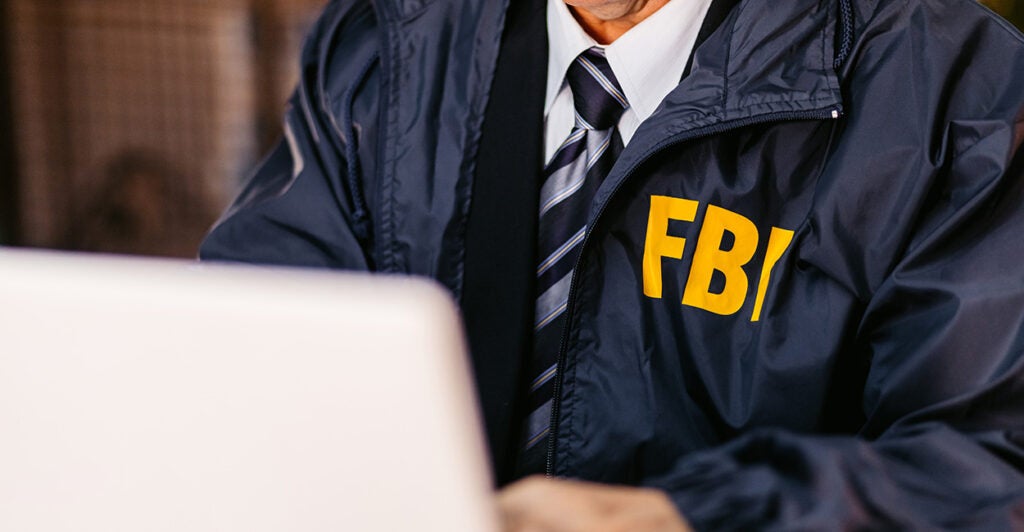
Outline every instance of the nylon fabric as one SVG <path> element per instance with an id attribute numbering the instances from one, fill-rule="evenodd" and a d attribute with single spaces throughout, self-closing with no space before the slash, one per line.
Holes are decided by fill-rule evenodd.
<path id="1" fill-rule="evenodd" d="M 1024 159 L 1020 118 L 1024 113 L 1024 37 L 971 0 L 719 2 L 710 11 L 722 19 L 694 53 L 690 73 L 638 130 L 595 195 L 566 317 L 567 336 L 558 376 L 549 464 L 557 476 L 662 489 L 697 530 L 1018 529 L 1024 526 L 1024 252 Z M 504 3 L 479 0 L 430 0 L 411 12 L 403 2 L 333 0 L 305 48 L 302 80 L 286 116 L 304 165 L 295 176 L 295 157 L 284 143 L 273 152 L 204 243 L 201 255 L 209 259 L 397 272 L 436 278 L 474 310 L 470 337 L 481 337 L 480 308 L 525 305 L 537 276 L 533 253 L 512 213 L 482 228 L 464 214 L 478 197 L 500 209 L 472 169 L 514 164 L 520 149 L 539 162 L 541 145 L 504 150 L 498 134 L 478 162 L 475 139 L 496 123 L 482 118 L 491 94 L 513 101 L 518 86 L 495 88 L 490 84 L 504 27 Z M 355 83 L 352 121 L 359 131 L 360 183 L 372 226 L 366 242 L 351 230 L 353 208 L 344 141 L 331 129 L 343 97 Z M 507 380 L 482 380 L 479 389 L 501 465 L 522 436 L 510 428 L 516 395 Z M 472 293 L 463 293 L 463 230 L 491 243 L 506 279 L 474 280 Z M 474 351 L 478 378 L 491 379 L 520 370 L 510 351 Z M 652 197 L 698 203 L 693 219 L 652 220 Z M 543 42 L 543 28 L 528 10 L 509 12 L 518 44 Z M 541 134 L 542 77 L 536 115 L 504 114 L 520 138 Z M 739 311 L 715 314 L 705 302 L 746 282 Z M 793 236 L 775 265 L 766 266 L 773 233 Z M 536 218 L 540 185 L 527 175 L 533 204 L 515 211 Z M 756 250 L 749 260 L 730 254 L 738 237 Z M 505 80 L 525 78 L 535 69 L 524 59 Z M 661 280 L 661 298 L 645 295 L 644 279 Z M 713 269 L 708 282 L 689 282 L 694 269 Z M 376 53 L 380 61 L 360 81 L 359 72 Z M 497 267 L 476 255 L 476 272 Z"/>

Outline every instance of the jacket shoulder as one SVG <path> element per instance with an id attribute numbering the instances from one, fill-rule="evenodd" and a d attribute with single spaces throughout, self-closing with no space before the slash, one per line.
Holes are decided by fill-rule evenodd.
<path id="1" fill-rule="evenodd" d="M 409 22 L 419 18 L 434 19 L 466 11 L 465 7 L 483 3 L 482 0 L 380 0 L 372 2 L 365 0 L 331 0 L 308 35 L 303 50 L 301 62 L 303 88 L 321 91 L 326 103 L 337 99 L 365 79 L 365 75 L 373 63 L 386 66 L 380 57 L 387 55 L 389 43 L 388 31 L 401 31 Z M 431 17 L 430 12 L 438 16 Z"/>
<path id="2" fill-rule="evenodd" d="M 869 34 L 881 31 L 896 30 L 916 35 L 948 35 L 953 38 L 950 42 L 955 43 L 955 36 L 977 35 L 978 31 L 990 33 L 997 46 L 1024 48 L 1024 35 L 1014 26 L 976 0 L 841 0 L 850 2 L 854 16 L 855 31 L 859 35 Z"/>
<path id="3" fill-rule="evenodd" d="M 1024 105 L 1024 36 L 1008 22 L 974 0 L 852 0 L 854 16 L 854 44 L 850 59 L 839 74 L 848 86 L 873 79 L 887 79 L 895 93 L 911 92 L 923 112 L 944 109 L 950 118 L 1014 117 Z"/>

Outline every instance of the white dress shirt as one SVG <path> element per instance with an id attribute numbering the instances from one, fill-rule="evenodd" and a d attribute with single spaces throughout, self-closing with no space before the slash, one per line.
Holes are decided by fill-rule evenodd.
<path id="1" fill-rule="evenodd" d="M 583 30 L 563 0 L 547 0 L 547 22 L 549 54 L 545 114 L 545 161 L 550 161 L 559 147 L 571 132 L 575 124 L 573 98 L 565 78 L 569 67 L 580 53 L 596 45 L 604 48 L 609 63 L 630 105 L 620 120 L 618 127 L 624 144 L 628 143 L 642 122 L 652 115 L 661 102 L 679 83 L 705 17 L 712 0 L 671 0 L 664 6 L 609 45 L 601 46 Z"/>

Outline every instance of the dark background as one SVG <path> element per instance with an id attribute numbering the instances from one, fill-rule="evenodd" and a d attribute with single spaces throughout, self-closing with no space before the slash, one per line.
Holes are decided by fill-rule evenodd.
<path id="1" fill-rule="evenodd" d="M 0 0 L 0 244 L 132 254 L 192 257 L 204 233 L 279 133 L 282 110 L 296 77 L 297 57 L 303 35 L 327 0 Z M 983 3 L 1024 28 L 1024 0 L 992 0 Z"/>
<path id="2" fill-rule="evenodd" d="M 14 145 L 10 133 L 13 129 L 13 120 L 11 114 L 12 104 L 10 96 L 9 68 L 7 62 L 8 55 L 7 44 L 7 39 L 0 39 L 0 244 L 15 242 L 15 236 L 18 232 L 18 202 L 14 199 L 18 197 L 16 173 L 17 164 L 14 158 Z M 8 35 L 9 31 L 6 18 L 5 0 L 0 0 L 0 36 Z"/>

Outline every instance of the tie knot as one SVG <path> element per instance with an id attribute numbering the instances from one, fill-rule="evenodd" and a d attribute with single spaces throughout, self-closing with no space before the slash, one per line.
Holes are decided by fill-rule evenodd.
<path id="1" fill-rule="evenodd" d="M 608 130 L 616 125 L 629 104 L 601 48 L 594 47 L 581 53 L 568 69 L 567 77 L 573 96 L 578 125 L 590 130 Z"/>

